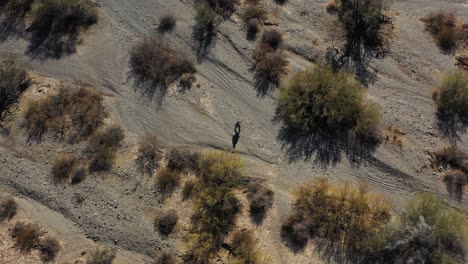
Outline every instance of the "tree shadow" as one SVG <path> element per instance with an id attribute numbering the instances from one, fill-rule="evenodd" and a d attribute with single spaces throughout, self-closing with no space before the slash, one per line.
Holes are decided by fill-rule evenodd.
<path id="1" fill-rule="evenodd" d="M 23 3 L 13 4 L 2 1 L 0 4 L 0 42 L 6 41 L 9 37 L 14 36 L 23 36 L 26 30 L 26 26 L 25 19 L 26 13 L 30 10 L 31 6 L 31 1 L 26 1 Z"/>
<path id="2" fill-rule="evenodd" d="M 194 44 L 194 48 L 198 62 L 202 62 L 207 55 L 216 44 L 217 28 L 215 25 L 210 25 L 206 27 L 202 25 L 195 25 L 193 28 L 192 37 Z"/>
<path id="3" fill-rule="evenodd" d="M 450 112 L 444 111 L 439 109 L 437 113 L 437 127 L 442 136 L 446 138 L 453 144 L 460 140 L 460 135 L 466 132 L 468 125 L 468 117 L 462 118 L 455 114 Z"/>
<path id="4" fill-rule="evenodd" d="M 379 143 L 378 139 L 365 141 L 357 139 L 351 139 L 347 133 L 337 133 L 334 135 L 328 135 L 315 131 L 305 135 L 296 129 L 284 125 L 280 130 L 278 137 L 289 158 L 289 162 L 294 162 L 303 159 L 307 161 L 314 159 L 313 161 L 322 167 L 326 168 L 331 165 L 334 166 L 345 156 L 353 166 L 358 166 L 372 154 L 376 149 Z"/>

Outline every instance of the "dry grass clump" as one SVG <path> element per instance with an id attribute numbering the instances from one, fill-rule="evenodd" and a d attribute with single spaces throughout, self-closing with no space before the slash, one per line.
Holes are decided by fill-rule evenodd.
<path id="1" fill-rule="evenodd" d="M 425 17 L 421 19 L 425 24 L 427 31 L 431 33 L 434 38 L 441 49 L 446 52 L 451 52 L 457 47 L 457 43 L 461 37 L 459 24 L 458 19 L 453 12 L 437 11 L 429 14 Z"/>
<path id="2" fill-rule="evenodd" d="M 7 59 L 9 60 L 2 61 L 0 65 L 0 121 L 3 121 L 10 111 L 10 107 L 18 101 L 19 97 L 24 90 L 30 85 L 30 81 L 24 68 L 12 59 Z"/>
<path id="3" fill-rule="evenodd" d="M 89 170 L 91 172 L 98 172 L 107 171 L 112 168 L 117 150 L 120 148 L 125 136 L 123 129 L 119 125 L 115 125 L 104 128 L 105 129 L 95 134 L 90 138 L 87 152 L 90 153 Z"/>
<path id="4" fill-rule="evenodd" d="M 436 98 L 436 102 L 438 107 L 438 111 L 440 115 L 445 116 L 449 116 L 456 121 L 461 123 L 465 125 L 468 124 L 468 72 L 459 70 L 448 74 L 444 78 L 442 86 Z"/>
<path id="5" fill-rule="evenodd" d="M 272 207 L 273 203 L 274 196 L 274 192 L 266 187 L 260 182 L 251 182 L 247 187 L 247 197 L 250 203 L 250 214 L 252 219 L 258 224 L 262 222 L 264 218 L 267 211 Z"/>
<path id="6" fill-rule="evenodd" d="M 163 252 L 163 253 L 156 255 L 154 259 L 153 264 L 176 264 L 177 262 L 176 257 L 171 253 Z"/>
<path id="7" fill-rule="evenodd" d="M 278 101 L 278 117 L 289 127 L 295 130 L 297 134 L 302 135 L 318 134 L 345 139 L 357 140 L 372 143 L 381 141 L 378 128 L 380 117 L 380 107 L 376 104 L 365 101 L 365 90 L 361 83 L 347 73 L 343 72 L 336 73 L 330 67 L 319 64 L 312 69 L 296 73 L 286 86 L 281 87 Z"/>
<path id="8" fill-rule="evenodd" d="M 298 189 L 292 211 L 282 227 L 282 235 L 297 246 L 305 246 L 309 238 L 325 241 L 328 244 L 345 253 L 359 256 L 374 252 L 380 243 L 383 228 L 390 220 L 390 204 L 380 196 L 369 194 L 366 186 L 353 187 L 346 185 L 333 186 L 329 184 L 327 180 L 322 179 Z"/>
<path id="9" fill-rule="evenodd" d="M 175 148 L 171 150 L 168 156 L 168 162 L 167 167 L 172 170 L 182 173 L 196 172 L 198 168 L 198 163 L 201 155 L 197 152 L 193 152 L 186 150 L 180 150 Z"/>
<path id="10" fill-rule="evenodd" d="M 166 15 L 162 17 L 161 18 L 159 21 L 158 30 L 160 32 L 168 32 L 173 30 L 176 25 L 176 18 L 172 15 Z"/>
<path id="11" fill-rule="evenodd" d="M 139 170 L 143 173 L 150 175 L 152 175 L 159 166 L 159 162 L 161 161 L 163 154 L 161 150 L 162 148 L 162 144 L 159 139 L 159 138 L 156 134 L 146 133 L 140 140 L 138 144 L 137 157 L 135 162 Z"/>
<path id="12" fill-rule="evenodd" d="M 239 157 L 233 154 L 225 152 L 209 152 L 201 156 L 199 164 L 199 170 L 197 174 L 198 181 L 194 195 L 193 203 L 195 208 L 192 218 L 192 233 L 190 241 L 191 248 L 183 257 L 185 263 L 208 263 L 220 248 L 226 234 L 231 230 L 235 223 L 237 216 L 241 209 L 241 204 L 234 195 L 233 191 L 239 184 L 241 165 Z"/>
<path id="13" fill-rule="evenodd" d="M 10 221 L 16 214 L 17 212 L 17 208 L 18 206 L 15 200 L 11 197 L 4 197 L 0 199 L 0 223 L 6 220 Z"/>
<path id="14" fill-rule="evenodd" d="M 130 51 L 130 64 L 132 77 L 134 78 L 137 88 L 149 96 L 156 96 L 159 101 L 163 99 L 168 88 L 172 83 L 186 73 L 192 74 L 196 71 L 193 62 L 184 57 L 181 52 L 168 45 L 162 38 L 156 37 L 146 37 L 138 42 Z"/>
<path id="15" fill-rule="evenodd" d="M 11 231 L 10 235 L 15 241 L 15 246 L 19 248 L 22 251 L 28 252 L 39 245 L 39 239 L 41 235 L 41 232 L 39 228 L 36 224 L 20 222 L 17 222 Z"/>
<path id="16" fill-rule="evenodd" d="M 74 156 L 68 154 L 64 154 L 59 156 L 54 160 L 52 167 L 52 175 L 55 181 L 60 182 L 68 181 L 71 177 L 72 174 L 74 173 L 75 169 L 79 163 L 79 159 Z"/>
<path id="17" fill-rule="evenodd" d="M 181 177 L 179 173 L 170 169 L 166 168 L 164 168 L 158 172 L 156 179 L 156 185 L 158 189 L 162 194 L 163 196 L 168 195 L 174 192 L 174 191 L 180 184 Z"/>
<path id="18" fill-rule="evenodd" d="M 263 252 L 258 248 L 256 239 L 253 236 L 251 230 L 245 230 L 241 231 L 236 231 L 233 235 L 231 244 L 234 259 L 228 263 L 237 264 L 265 264 L 271 262 L 268 258 L 264 256 Z"/>
<path id="19" fill-rule="evenodd" d="M 161 235 L 166 236 L 170 235 L 174 230 L 174 229 L 177 224 L 179 218 L 176 211 L 172 209 L 170 210 L 164 211 L 162 212 L 158 212 L 155 218 L 154 223 L 154 227 Z"/>
<path id="20" fill-rule="evenodd" d="M 115 250 L 103 247 L 104 248 L 97 248 L 87 256 L 86 260 L 86 264 L 112 264 L 116 256 L 116 252 Z"/>
<path id="21" fill-rule="evenodd" d="M 45 134 L 50 134 L 58 139 L 62 139 L 67 138 L 70 142 L 75 143 L 87 138 L 101 126 L 108 115 L 103 104 L 103 99 L 102 95 L 94 90 L 83 87 L 73 87 L 61 86 L 57 92 L 41 100 L 34 101 L 30 103 L 24 115 L 24 127 L 30 140 L 40 141 Z"/>
<path id="22" fill-rule="evenodd" d="M 60 242 L 56 239 L 51 237 L 47 237 L 47 238 L 41 240 L 38 246 L 41 253 L 41 257 L 42 261 L 46 262 L 50 262 L 54 260 L 61 248 Z"/>

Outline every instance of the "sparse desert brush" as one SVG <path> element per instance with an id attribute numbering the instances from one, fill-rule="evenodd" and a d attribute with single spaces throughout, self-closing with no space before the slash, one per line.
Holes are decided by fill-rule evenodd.
<path id="1" fill-rule="evenodd" d="M 176 25 L 176 20 L 174 16 L 172 15 L 165 15 L 159 20 L 158 31 L 163 32 L 167 32 L 173 30 Z"/>
<path id="2" fill-rule="evenodd" d="M 266 20 L 267 16 L 267 12 L 265 11 L 263 6 L 257 5 L 248 5 L 245 9 L 242 15 L 242 20 L 243 18 L 244 23 L 248 23 L 249 21 L 253 19 L 257 19 L 258 22 L 261 23 Z"/>
<path id="3" fill-rule="evenodd" d="M 205 53 L 210 47 L 214 41 L 217 34 L 217 30 L 222 20 L 222 19 L 217 12 L 213 10 L 207 2 L 203 0 L 196 2 L 195 11 L 196 11 L 195 20 L 195 24 L 193 30 L 193 38 L 198 46 L 198 53 Z"/>
<path id="4" fill-rule="evenodd" d="M 161 161 L 163 155 L 162 150 L 162 144 L 159 138 L 156 134 L 146 133 L 140 140 L 138 144 L 136 163 L 137 166 L 140 171 L 149 175 L 152 175 L 159 166 L 159 162 Z"/>
<path id="5" fill-rule="evenodd" d="M 98 172 L 107 171 L 112 168 L 117 150 L 120 148 L 125 136 L 123 129 L 117 125 L 107 127 L 90 137 L 88 148 L 87 151 L 90 154 L 89 169 L 90 172 Z"/>
<path id="6" fill-rule="evenodd" d="M 64 182 L 69 180 L 76 167 L 79 163 L 79 160 L 74 156 L 67 154 L 62 154 L 55 159 L 52 166 L 52 175 L 55 181 L 58 182 Z"/>
<path id="7" fill-rule="evenodd" d="M 25 112 L 23 125 L 30 140 L 40 141 L 45 134 L 50 134 L 58 139 L 63 139 L 67 138 L 70 142 L 75 143 L 87 138 L 99 128 L 103 123 L 108 114 L 103 104 L 103 99 L 102 95 L 94 90 L 85 87 L 61 86 L 56 93 L 50 95 L 43 99 L 31 102 Z"/>
<path id="8" fill-rule="evenodd" d="M 180 184 L 180 180 L 181 178 L 180 173 L 177 172 L 167 168 L 164 168 L 159 171 L 156 178 L 156 185 L 158 189 L 163 195 L 167 195 L 172 193 Z"/>
<path id="9" fill-rule="evenodd" d="M 11 106 L 17 102 L 21 93 L 30 85 L 30 81 L 24 68 L 19 64 L 12 59 L 7 59 L 9 60 L 2 61 L 0 65 L 0 121 L 3 121 L 8 114 Z"/>
<path id="10" fill-rule="evenodd" d="M 250 203 L 250 214 L 253 220 L 257 223 L 261 223 L 263 220 L 267 211 L 272 207 L 273 203 L 274 196 L 274 192 L 266 187 L 260 182 L 251 182 L 247 187 L 247 197 Z"/>
<path id="11" fill-rule="evenodd" d="M 4 197 L 0 199 L 0 223 L 4 221 L 5 220 L 10 220 L 16 215 L 18 206 L 15 200 L 11 197 Z"/>
<path id="12" fill-rule="evenodd" d="M 54 260 L 61 248 L 60 242 L 56 239 L 51 237 L 46 237 L 39 242 L 38 249 L 40 250 L 41 254 L 41 259 L 45 262 L 50 262 Z"/>
<path id="13" fill-rule="evenodd" d="M 86 260 L 86 264 L 112 264 L 116 256 L 116 251 L 112 249 L 104 247 L 100 248 L 97 248 L 87 256 Z"/>
<path id="14" fill-rule="evenodd" d="M 321 179 L 299 189 L 295 196 L 293 208 L 288 218 L 282 227 L 282 235 L 299 246 L 305 246 L 309 238 L 320 240 L 335 246 L 337 250 L 358 256 L 374 252 L 381 242 L 385 225 L 390 221 L 391 216 L 390 211 L 392 206 L 380 196 L 369 193 L 367 188 L 364 184 L 357 187 L 346 185 L 330 185 L 326 179 Z"/>
<path id="15" fill-rule="evenodd" d="M 176 226 L 179 218 L 177 213 L 175 210 L 171 209 L 172 210 L 162 211 L 158 212 L 156 216 L 155 215 L 154 226 L 155 230 L 159 232 L 161 235 L 166 236 L 170 235 L 174 230 L 175 226 Z"/>
<path id="16" fill-rule="evenodd" d="M 182 195 L 184 200 L 190 199 L 194 194 L 193 192 L 194 192 L 196 185 L 196 180 L 194 179 L 187 179 L 189 180 L 185 181 L 184 186 L 183 184 Z"/>
<path id="17" fill-rule="evenodd" d="M 398 146 L 398 147 L 402 148 L 404 144 L 404 138 L 403 138 L 406 134 L 397 128 L 392 126 L 388 126 L 388 131 L 385 137 L 385 141 Z"/>
<path id="18" fill-rule="evenodd" d="M 439 95 L 436 101 L 438 108 L 439 114 L 446 115 L 450 115 L 453 119 L 462 123 L 463 124 L 468 124 L 468 72 L 460 70 L 447 74 L 444 79 Z"/>
<path id="19" fill-rule="evenodd" d="M 159 101 L 163 99 L 167 89 L 170 85 L 184 74 L 188 73 L 192 74 L 195 73 L 195 67 L 192 61 L 188 60 L 181 52 L 169 46 L 162 38 L 156 37 L 146 37 L 135 44 L 130 52 L 130 61 L 131 73 L 137 87 L 144 93 L 150 96 L 156 95 Z"/>
<path id="20" fill-rule="evenodd" d="M 287 85 L 281 87 L 278 101 L 278 117 L 289 127 L 295 130 L 299 135 L 306 135 L 318 133 L 332 137 L 356 139 L 368 142 L 380 142 L 380 137 L 378 131 L 378 127 L 380 119 L 380 109 L 378 105 L 365 101 L 365 90 L 361 83 L 347 73 L 343 72 L 336 73 L 330 68 L 322 64 L 321 63 L 309 70 L 299 72 L 294 75 Z"/>
<path id="21" fill-rule="evenodd" d="M 458 19 L 453 12 L 437 11 L 429 14 L 425 17 L 421 19 L 425 24 L 427 31 L 431 33 L 434 38 L 441 49 L 446 52 L 450 52 L 456 48 L 458 41 L 460 37 L 460 31 L 458 23 Z"/>
<path id="22" fill-rule="evenodd" d="M 449 166 L 454 169 L 459 169 L 468 174 L 468 154 L 460 149 L 455 145 L 451 145 L 438 150 L 433 153 L 436 159 L 437 164 L 445 167 Z"/>
<path id="23" fill-rule="evenodd" d="M 176 258 L 173 253 L 164 252 L 163 253 L 157 254 L 154 258 L 153 264 L 176 264 L 177 262 Z"/>
<path id="24" fill-rule="evenodd" d="M 175 171 L 183 173 L 196 172 L 198 168 L 198 163 L 201 155 L 197 152 L 193 152 L 186 150 L 180 150 L 174 147 L 168 155 L 168 162 L 167 167 Z"/>
<path id="25" fill-rule="evenodd" d="M 282 33 L 275 29 L 271 29 L 269 30 L 265 30 L 262 37 L 261 43 L 264 44 L 265 44 L 270 47 L 274 50 L 277 50 L 283 42 L 283 38 Z"/>
<path id="26" fill-rule="evenodd" d="M 231 246 L 234 254 L 233 259 L 228 262 L 231 264 L 247 264 L 245 263 L 254 264 L 264 264 L 269 263 L 269 259 L 265 257 L 263 253 L 257 245 L 257 240 L 253 236 L 251 230 L 241 230 L 234 232 L 232 239 Z"/>
<path id="27" fill-rule="evenodd" d="M 28 252 L 39 245 L 39 239 L 41 235 L 40 228 L 36 224 L 20 222 L 17 222 L 11 231 L 10 235 L 15 241 L 15 246 L 19 248 L 22 251 Z"/>

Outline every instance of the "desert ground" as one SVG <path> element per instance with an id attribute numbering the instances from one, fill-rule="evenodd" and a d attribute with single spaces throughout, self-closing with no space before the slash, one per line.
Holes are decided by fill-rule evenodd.
<path id="1" fill-rule="evenodd" d="M 334 182 L 367 183 L 371 191 L 380 192 L 395 204 L 398 213 L 406 201 L 420 193 L 433 193 L 458 210 L 467 213 L 468 199 L 453 200 L 431 164 L 430 152 L 450 143 L 437 127 L 436 106 L 432 99 L 432 90 L 440 85 L 444 74 L 456 68 L 454 55 L 441 52 L 419 19 L 431 11 L 442 10 L 453 11 L 468 24 L 468 2 L 458 0 L 392 0 L 388 11 L 395 25 L 389 53 L 384 59 L 372 59 L 370 67 L 376 74 L 376 79 L 367 86 L 369 97 L 382 106 L 382 129 L 397 128 L 402 134 L 402 147 L 386 141 L 365 158 L 353 157 L 338 149 L 324 150 L 328 155 L 316 156 L 319 147 L 310 146 L 312 155 L 307 158 L 279 137 L 281 124 L 274 122 L 277 95 L 274 91 L 263 97 L 257 95 L 251 69 L 255 41 L 248 41 L 239 13 L 243 10 L 240 4 L 232 16 L 221 24 L 215 44 L 204 60 L 196 64 L 197 71 L 195 86 L 183 93 L 172 87 L 161 105 L 136 91 L 129 74 L 129 49 L 139 38 L 155 33 L 159 18 L 168 12 L 177 18 L 176 28 L 163 36 L 168 42 L 184 51 L 188 57 L 196 61 L 192 39 L 194 9 L 192 1 L 180 0 L 97 0 L 99 7 L 99 21 L 82 34 L 77 52 L 57 59 L 36 57 L 26 52 L 29 41 L 17 35 L 10 36 L 0 42 L 0 57 L 14 56 L 27 66 L 33 76 L 33 84 L 22 96 L 19 109 L 10 118 L 10 135 L 0 136 L 0 195 L 13 195 L 20 207 L 17 218 L 36 222 L 62 241 L 63 247 L 55 263 L 72 263 L 97 244 L 102 244 L 119 250 L 115 263 L 150 263 L 154 250 L 181 247 L 181 231 L 165 239 L 153 231 L 153 214 L 160 208 L 182 208 L 181 222 L 189 224 L 190 204 L 181 201 L 177 193 L 165 201 L 153 187 L 153 178 L 138 173 L 133 163 L 137 140 L 148 131 L 158 134 L 167 148 L 178 147 L 197 151 L 228 150 L 239 154 L 244 164 L 244 175 L 262 179 L 275 193 L 274 205 L 261 226 L 250 224 L 245 210 L 239 221 L 254 229 L 262 248 L 270 254 L 273 263 L 328 263 L 316 254 L 312 243 L 301 253 L 291 252 L 282 242 L 278 229 L 291 206 L 293 190 L 314 178 L 325 177 Z M 40 98 L 43 93 L 61 82 L 78 82 L 93 86 L 105 95 L 105 104 L 111 114 L 106 124 L 119 124 L 124 128 L 126 136 L 123 147 L 119 150 L 116 164 L 110 173 L 88 176 L 84 182 L 76 185 L 57 185 L 50 177 L 51 163 L 57 155 L 78 150 L 83 147 L 47 139 L 39 143 L 29 143 L 21 127 L 21 111 L 26 102 Z M 275 27 L 284 33 L 284 47 L 289 63 L 289 76 L 312 65 L 324 56 L 327 47 L 334 45 L 333 33 L 337 25 L 336 18 L 326 12 L 326 0 L 289 0 L 283 6 L 267 0 L 264 4 L 269 15 L 266 27 Z M 42 263 L 36 255 L 24 256 L 14 250 L 7 232 L 12 223 L 0 223 L 0 263 Z M 241 121 L 242 130 L 237 148 L 233 151 L 231 142 L 236 121 Z M 457 144 L 460 149 L 468 150 L 468 134 L 461 132 Z"/>

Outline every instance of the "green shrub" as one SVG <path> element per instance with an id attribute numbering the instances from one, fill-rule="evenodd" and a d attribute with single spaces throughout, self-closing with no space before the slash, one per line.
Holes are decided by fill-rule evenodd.
<path id="1" fill-rule="evenodd" d="M 295 130 L 301 135 L 308 135 L 314 133 L 330 136 L 344 136 L 368 140 L 378 138 L 377 129 L 380 117 L 379 107 L 375 104 L 364 102 L 365 91 L 362 85 L 348 74 L 344 72 L 335 73 L 329 68 L 323 65 L 319 64 L 312 69 L 300 72 L 294 75 L 288 84 L 281 88 L 278 103 L 278 115 L 285 124 Z"/>
<path id="2" fill-rule="evenodd" d="M 116 256 L 116 251 L 108 248 L 97 248 L 87 256 L 86 260 L 86 264 L 112 264 Z"/>
<path id="3" fill-rule="evenodd" d="M 443 114 L 447 114 L 451 116 L 456 120 L 464 124 L 468 124 L 468 73 L 463 71 L 456 71 L 446 75 L 443 82 L 440 92 L 436 101 L 437 103 L 439 113 Z"/>
<path id="4" fill-rule="evenodd" d="M 15 246 L 19 248 L 22 251 L 28 252 L 39 245 L 39 239 L 41 232 L 38 226 L 34 224 L 30 223 L 17 222 L 11 231 L 10 235 L 15 241 Z"/>
<path id="5" fill-rule="evenodd" d="M 134 78 L 137 88 L 147 95 L 152 96 L 156 95 L 159 101 L 163 99 L 168 87 L 185 73 L 195 73 L 195 67 L 193 63 L 182 55 L 183 53 L 169 46 L 162 38 L 156 37 L 147 37 L 137 42 L 130 52 L 130 64 L 132 77 Z"/>
<path id="6" fill-rule="evenodd" d="M 244 23 L 248 23 L 250 20 L 255 19 L 261 23 L 266 20 L 267 16 L 267 13 L 262 6 L 254 5 L 248 5 L 245 9 L 242 15 L 242 20 L 243 18 Z"/>
<path id="7" fill-rule="evenodd" d="M 18 206 L 15 200 L 11 197 L 4 197 L 0 199 L 0 223 L 4 221 L 5 220 L 10 220 L 16 215 Z"/>
<path id="8" fill-rule="evenodd" d="M 30 85 L 30 81 L 24 68 L 12 59 L 1 62 L 0 67 L 0 121 L 3 121 L 9 112 L 11 106 L 17 102 L 21 93 Z"/>
<path id="9" fill-rule="evenodd" d="M 157 214 L 154 221 L 154 227 L 161 235 L 166 236 L 170 235 L 173 231 L 177 223 L 179 218 L 176 211 L 171 209 L 171 210 L 161 212 L 157 213 Z"/>
<path id="10" fill-rule="evenodd" d="M 75 143 L 87 138 L 99 128 L 103 123 L 108 114 L 104 107 L 102 95 L 94 90 L 82 87 L 71 87 L 61 86 L 55 94 L 50 95 L 43 99 L 31 102 L 25 112 L 23 125 L 30 140 L 41 141 L 44 135 L 49 133 L 56 138 L 61 139 L 67 138 L 70 142 Z"/>
<path id="11" fill-rule="evenodd" d="M 282 235 L 298 246 L 305 246 L 309 238 L 325 241 L 348 255 L 361 256 L 374 252 L 383 242 L 384 227 L 390 220 L 390 204 L 378 195 L 369 194 L 366 186 L 353 187 L 346 185 L 331 186 L 324 178 L 300 188 L 296 195 L 292 210 L 288 218 L 282 227 Z"/>
<path id="12" fill-rule="evenodd" d="M 455 145 L 451 145 L 453 146 L 448 146 L 438 150 L 434 152 L 434 154 L 436 161 L 436 165 L 446 167 L 450 166 L 450 168 L 459 169 L 468 174 L 468 154 L 461 150 Z"/>
<path id="13" fill-rule="evenodd" d="M 152 175 L 159 166 L 159 162 L 161 161 L 162 157 L 162 144 L 160 141 L 158 136 L 155 134 L 146 133 L 140 140 L 138 144 L 137 156 L 136 161 L 137 166 L 140 171 L 149 175 Z"/>

